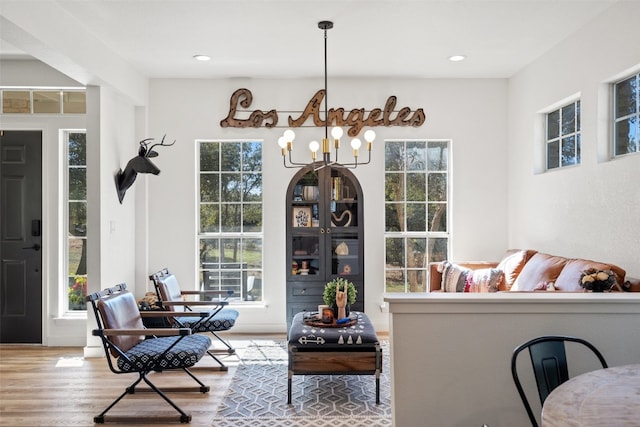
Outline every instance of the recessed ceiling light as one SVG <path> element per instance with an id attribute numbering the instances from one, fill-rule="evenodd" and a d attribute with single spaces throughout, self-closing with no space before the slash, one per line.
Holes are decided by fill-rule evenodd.
<path id="1" fill-rule="evenodd" d="M 462 55 L 453 55 L 448 58 L 450 61 L 455 62 L 464 61 L 462 60 L 466 59 L 466 56 Z"/>
<path id="2" fill-rule="evenodd" d="M 212 58 L 210 56 L 198 54 L 196 55 L 194 55 L 193 58 L 199 61 L 208 61 Z"/>

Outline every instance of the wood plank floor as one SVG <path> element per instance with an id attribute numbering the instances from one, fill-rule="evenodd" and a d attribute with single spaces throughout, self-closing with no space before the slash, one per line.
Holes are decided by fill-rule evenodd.
<path id="1" fill-rule="evenodd" d="M 83 358 L 83 349 L 72 347 L 52 347 L 13 345 L 0 345 L 0 426 L 94 426 L 93 417 L 101 412 L 134 381 L 137 375 L 130 374 L 116 375 L 109 370 L 105 358 Z M 217 366 L 211 357 L 205 356 L 192 371 L 199 379 L 211 388 L 211 392 L 205 394 L 197 392 L 166 393 L 182 410 L 192 415 L 191 427 L 211 426 L 211 421 L 229 385 L 239 361 L 238 356 L 223 354 L 222 358 L 229 368 L 227 372 L 210 369 Z M 155 393 L 137 393 L 126 397 L 106 415 L 118 416 L 132 415 L 149 417 L 148 421 L 118 422 L 118 426 L 138 426 L 148 424 L 156 426 L 174 426 L 179 425 L 177 412 Z M 195 382 L 182 371 L 168 371 L 160 374 L 151 374 L 150 378 L 158 387 L 198 386 Z M 227 336 L 240 354 L 252 339 L 286 339 L 285 335 L 237 335 Z M 171 420 L 151 420 L 159 416 L 172 416 Z"/>

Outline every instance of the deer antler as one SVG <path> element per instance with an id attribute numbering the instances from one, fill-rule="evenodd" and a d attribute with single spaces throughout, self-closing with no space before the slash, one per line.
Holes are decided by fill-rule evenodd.
<path id="1" fill-rule="evenodd" d="M 147 152 L 149 154 L 151 153 L 154 147 L 159 145 L 162 146 L 171 146 L 175 144 L 176 140 L 169 144 L 167 144 L 163 141 L 165 141 L 166 134 L 165 134 L 162 139 L 160 143 L 158 143 L 151 145 Z M 152 137 L 151 140 L 153 139 Z"/>

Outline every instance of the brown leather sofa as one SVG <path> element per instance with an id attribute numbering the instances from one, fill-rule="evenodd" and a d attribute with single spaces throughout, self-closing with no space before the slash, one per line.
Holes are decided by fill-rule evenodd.
<path id="1" fill-rule="evenodd" d="M 626 277 L 626 271 L 616 265 L 583 259 L 575 259 L 541 253 L 534 250 L 509 250 L 500 262 L 464 262 L 450 263 L 457 267 L 469 269 L 474 271 L 490 269 L 496 269 L 504 272 L 504 278 L 497 286 L 497 291 L 546 291 L 583 292 L 584 290 L 579 283 L 583 271 L 592 268 L 599 270 L 612 270 L 615 274 L 617 283 L 613 290 L 640 292 L 640 279 Z M 438 291 L 443 290 L 443 282 L 442 263 L 435 262 L 430 264 L 429 287 L 430 291 Z"/>

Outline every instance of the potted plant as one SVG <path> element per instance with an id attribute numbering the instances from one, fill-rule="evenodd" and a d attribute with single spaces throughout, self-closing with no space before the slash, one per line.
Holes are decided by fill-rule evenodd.
<path id="1" fill-rule="evenodd" d="M 332 307 L 337 318 L 338 318 L 338 310 L 336 302 L 336 293 L 339 288 L 343 292 L 346 288 L 346 309 L 345 316 L 349 316 L 349 307 L 356 302 L 357 291 L 353 283 L 342 277 L 337 277 L 328 282 L 325 286 L 323 293 L 323 300 L 326 305 Z"/>

